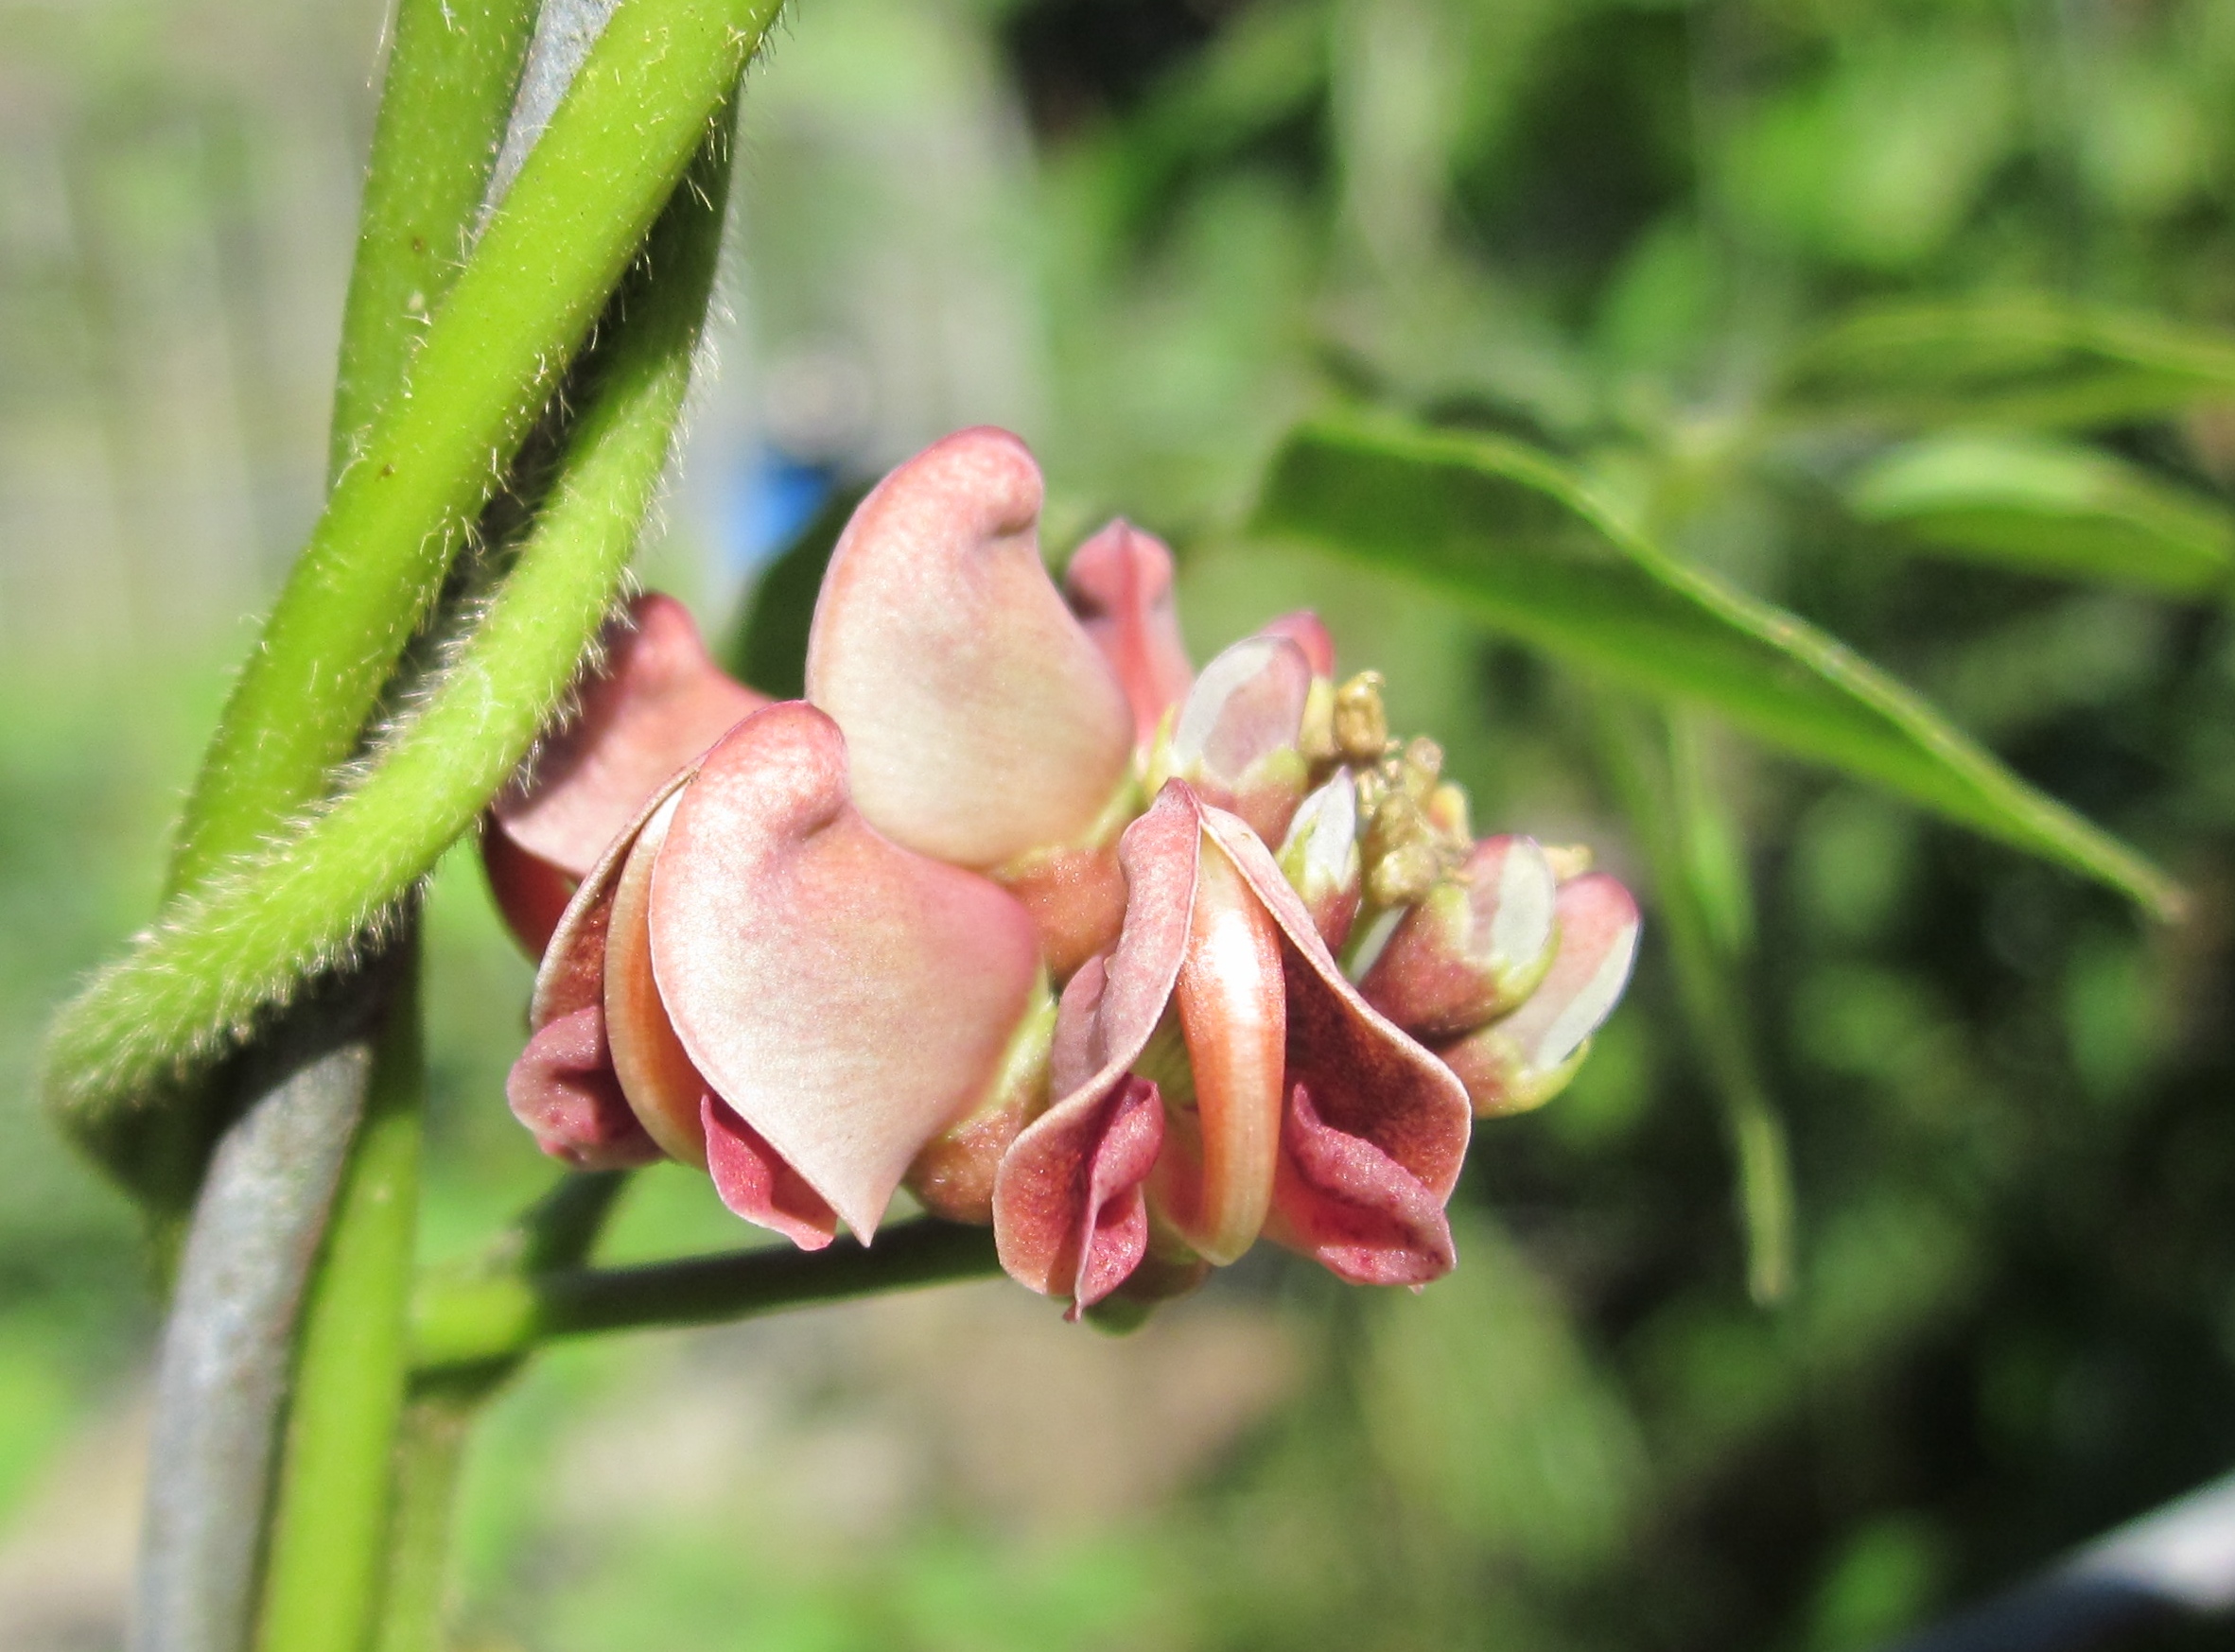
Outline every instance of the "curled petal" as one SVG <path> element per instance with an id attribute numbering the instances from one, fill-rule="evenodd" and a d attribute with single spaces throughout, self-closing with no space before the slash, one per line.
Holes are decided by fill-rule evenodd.
<path id="1" fill-rule="evenodd" d="M 827 1247 L 835 1236 L 837 1217 L 829 1205 L 753 1129 L 710 1093 L 701 1097 L 701 1130 L 708 1171 L 725 1206 L 741 1218 L 791 1238 L 800 1249 L 812 1251 Z"/>
<path id="2" fill-rule="evenodd" d="M 1003 1163 L 996 1205 L 996 1241 L 1004 1266 L 1014 1278 L 1043 1294 L 1072 1297 L 1069 1318 L 1112 1293 L 1139 1266 L 1148 1247 L 1148 1219 L 1142 1185 L 1155 1162 L 1164 1136 L 1164 1106 L 1155 1085 L 1129 1074 L 1103 1093 L 1080 1092 L 1044 1115 L 1013 1145 Z"/>
<path id="3" fill-rule="evenodd" d="M 807 697 L 847 731 L 854 802 L 868 824 L 905 847 L 960 865 L 991 868 L 1042 846 L 1072 843 L 1092 826 L 1128 774 L 1134 718 L 1115 674 L 1050 582 L 1036 548 L 1041 478 L 1025 445 L 1007 433 L 981 426 L 949 437 L 890 473 L 859 507 L 831 558 L 817 605 L 806 666 Z"/>
<path id="4" fill-rule="evenodd" d="M 1186 781 L 1205 804 L 1232 809 L 1268 841 L 1281 842 L 1307 787 L 1309 766 L 1299 746 L 1312 680 L 1311 669 L 1302 650 L 1287 638 L 1263 635 L 1242 639 L 1209 663 L 1182 704 L 1166 752 L 1153 769 Z"/>
<path id="5" fill-rule="evenodd" d="M 1362 872 L 1356 785 L 1348 769 L 1341 770 L 1303 801 L 1291 823 L 1277 858 L 1281 870 L 1301 899 L 1322 939 L 1334 949 L 1345 944 L 1355 919 L 1362 900 Z"/>
<path id="6" fill-rule="evenodd" d="M 489 875 L 510 919 L 515 907 L 503 899 L 514 889 L 531 897 L 536 890 L 525 868 L 505 864 L 507 848 L 566 879 L 582 878 L 654 791 L 766 699 L 724 674 L 708 653 L 689 611 L 671 598 L 649 592 L 633 600 L 627 620 L 606 628 L 604 667 L 583 683 L 576 716 L 547 741 L 531 769 L 492 804 L 490 841 L 498 846 Z M 532 901 L 521 902 L 515 927 L 530 933 L 536 918 Z"/>
<path id="7" fill-rule="evenodd" d="M 1619 1000 L 1634 961 L 1640 928 L 1638 910 L 1628 891 L 1612 877 L 1595 872 L 1562 884 L 1557 896 L 1558 949 L 1550 967 L 1528 999 L 1510 1015 L 1440 1052 L 1466 1086 L 1478 1116 L 1513 1113 L 1542 1104 L 1563 1087 L 1580 1065 L 1589 1038 Z"/>
<path id="8" fill-rule="evenodd" d="M 1555 913 L 1559 891 L 1551 865 L 1538 844 L 1527 837 L 1497 837 L 1477 843 L 1455 880 L 1441 883 L 1400 920 L 1360 984 L 1367 1000 L 1406 1030 L 1430 1037 L 1456 1037 L 1511 1010 L 1526 999 L 1552 965 L 1559 931 Z"/>
<path id="9" fill-rule="evenodd" d="M 761 711 L 723 739 L 683 793 L 651 878 L 650 955 L 659 995 L 686 1053 L 711 1088 L 865 1239 L 909 1165 L 928 1141 L 979 1104 L 1025 1014 L 1039 967 L 1037 939 L 1023 908 L 990 880 L 906 850 L 875 831 L 847 799 L 846 739 L 828 715 L 800 703 Z"/>
<path id="10" fill-rule="evenodd" d="M 1295 642 L 1303 652 L 1315 677 L 1328 679 L 1335 675 L 1336 652 L 1333 638 L 1325 624 L 1314 611 L 1303 610 L 1277 617 L 1261 628 L 1259 635 L 1284 637 Z"/>
<path id="11" fill-rule="evenodd" d="M 1214 848 L 1200 849 L 1187 948 L 1174 994 L 1193 1083 L 1193 1105 L 1175 1110 L 1149 1193 L 1154 1208 L 1197 1255 L 1217 1266 L 1233 1262 L 1256 1242 L 1270 1205 L 1280 1141 L 1286 1014 L 1279 930 L 1231 861 Z"/>
<path id="12" fill-rule="evenodd" d="M 1469 1111 L 1463 1091 L 1441 1062 L 1374 1010 L 1346 979 L 1265 846 L 1234 816 L 1214 809 L 1202 810 L 1206 832 L 1230 856 L 1283 932 L 1288 1016 L 1287 1071 L 1289 1081 L 1308 1086 L 1318 1114 L 1328 1126 L 1368 1140 L 1426 1186 L 1439 1200 L 1446 1198 L 1457 1182 L 1470 1134 Z"/>
<path id="13" fill-rule="evenodd" d="M 611 1065 L 601 1007 L 592 1001 L 538 1028 L 507 1077 L 506 1096 L 514 1115 L 530 1129 L 544 1152 L 579 1170 L 621 1169 L 652 1162 L 660 1157 L 660 1150 L 642 1129 L 623 1097 Z"/>
<path id="14" fill-rule="evenodd" d="M 1021 1133 L 1001 1162 L 994 1188 L 993 1213 L 997 1247 L 1004 1269 L 1021 1283 L 1044 1294 L 1062 1296 L 1076 1289 L 1082 1236 L 1095 1221 L 1085 1168 L 1106 1128 L 1106 1112 L 1133 1078 L 1132 1070 L 1167 1012 L 1185 959 L 1195 896 L 1201 829 L 1193 800 L 1182 788 L 1172 788 L 1126 829 L 1118 848 L 1129 890 L 1128 918 L 1113 953 L 1088 961 L 1074 976 L 1061 996 L 1050 1056 L 1050 1087 L 1056 1102 Z"/>
<path id="15" fill-rule="evenodd" d="M 1284 1224 L 1283 1242 L 1310 1255 L 1348 1282 L 1376 1285 L 1421 1285 L 1447 1274 L 1457 1261 L 1442 1199 L 1368 1139 L 1328 1126 L 1318 1115 L 1307 1085 L 1295 1086 L 1283 1119 L 1279 1199 Z"/>
<path id="16" fill-rule="evenodd" d="M 602 990 L 613 1065 L 624 1095 L 645 1129 L 671 1157 L 705 1169 L 708 1163 L 703 1104 L 710 1087 L 683 1046 L 658 987 L 653 961 L 650 928 L 651 887 L 657 861 L 684 795 L 680 788 L 655 809 L 641 826 L 612 886 Z"/>
<path id="17" fill-rule="evenodd" d="M 1120 518 L 1110 523 L 1077 548 L 1065 574 L 1065 592 L 1074 612 L 1117 675 L 1133 712 L 1137 742 L 1144 747 L 1153 739 L 1163 715 L 1186 695 L 1194 675 L 1179 628 L 1173 599 L 1173 558 L 1164 543 Z"/>

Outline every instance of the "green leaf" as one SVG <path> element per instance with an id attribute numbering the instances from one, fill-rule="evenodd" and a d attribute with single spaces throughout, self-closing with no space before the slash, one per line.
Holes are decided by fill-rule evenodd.
<path id="1" fill-rule="evenodd" d="M 2235 339 L 2220 333 L 2036 296 L 2021 296 L 1885 306 L 1860 312 L 1813 338 L 1790 362 L 1773 399 L 1787 415 L 1912 425 L 1957 423 L 2082 427 L 2176 412 L 2203 399 L 2235 394 Z"/>
<path id="2" fill-rule="evenodd" d="M 1949 818 L 2110 884 L 2164 916 L 2183 902 L 2176 885 L 2130 848 L 2025 783 L 1945 720 L 1926 701 L 1804 620 L 1678 562 L 1619 524 L 1581 480 L 1540 454 L 1510 442 L 1433 434 L 1387 423 L 1313 422 L 1294 431 L 1273 461 L 1254 526 L 1263 533 L 1302 540 L 1425 583 L 1484 622 L 1598 674 L 1662 697 L 1697 704 L 1786 750 L 1884 785 Z"/>
<path id="3" fill-rule="evenodd" d="M 2048 438 L 2012 434 L 1968 433 L 1928 438 L 1893 450 L 1872 464 L 1849 485 L 1849 505 L 1863 520 L 1893 528 L 1931 548 L 2038 573 L 2080 577 L 2187 598 L 2225 592 L 2235 573 L 2235 518 L 2207 497 L 2180 489 L 2103 451 Z"/>

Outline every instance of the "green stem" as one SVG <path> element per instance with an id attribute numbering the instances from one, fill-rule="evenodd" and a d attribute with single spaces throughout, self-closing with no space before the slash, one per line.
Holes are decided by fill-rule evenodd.
<path id="1" fill-rule="evenodd" d="M 457 1377 L 507 1364 L 549 1340 L 616 1330 L 731 1321 L 794 1307 L 991 1275 L 999 1269 L 990 1230 L 922 1218 L 887 1230 L 872 1248 L 845 1240 L 819 1253 L 772 1248 L 618 1269 L 570 1268 L 488 1278 L 436 1279 L 424 1283 L 412 1308 L 413 1364 L 420 1378 Z"/>
<path id="2" fill-rule="evenodd" d="M 377 745 L 363 779 L 292 832 L 181 899 L 128 956 L 107 968 L 57 1017 L 47 1050 L 48 1092 L 82 1143 L 124 1176 L 133 1174 L 129 1140 L 145 1094 L 183 1063 L 213 1052 L 291 989 L 305 970 L 347 953 L 367 927 L 427 873 L 516 765 L 574 676 L 582 652 L 602 618 L 656 491 L 683 405 L 719 250 L 728 161 L 726 133 L 707 149 L 652 236 L 646 260 L 653 274 L 625 299 L 625 317 L 602 340 L 567 447 L 543 511 L 476 628 L 423 702 Z"/>
<path id="3" fill-rule="evenodd" d="M 359 1652 L 373 1619 L 388 1510 L 391 1452 L 405 1396 L 408 1311 L 411 1294 L 424 1089 L 416 958 L 409 958 L 393 983 L 367 1103 L 301 1320 L 283 1466 L 273 1507 L 258 1643 L 263 1652 Z"/>
<path id="4" fill-rule="evenodd" d="M 1794 1263 L 1794 1197 L 1785 1126 L 1757 1069 L 1752 1019 L 1741 996 L 1748 926 L 1720 867 L 1736 841 L 1736 826 L 1722 815 L 1712 790 L 1685 772 L 1698 751 L 1661 715 L 1599 700 L 1599 747 L 1603 765 L 1649 865 L 1681 1007 L 1721 1107 L 1737 1165 L 1737 1204 L 1747 1245 L 1749 1295 L 1764 1305 L 1782 1300 L 1790 1290 Z"/>
<path id="5" fill-rule="evenodd" d="M 536 0 L 398 0 L 393 24 L 393 40 L 361 203 L 358 245 L 344 312 L 330 441 L 329 483 L 346 467 L 380 409 L 399 386 L 429 316 L 439 307 L 463 264 L 534 24 Z"/>
<path id="6" fill-rule="evenodd" d="M 439 1388 L 414 1394 L 406 1407 L 397 1435 L 393 1510 L 389 1534 L 389 1556 L 378 1627 L 371 1644 L 374 1652 L 444 1652 L 443 1626 L 448 1579 L 447 1563 L 460 1474 L 472 1424 L 493 1384 L 474 1383 L 460 1391 Z"/>
<path id="7" fill-rule="evenodd" d="M 606 27 L 433 320 L 410 369 L 409 394 L 387 399 L 335 488 L 235 688 L 185 810 L 173 882 L 192 889 L 236 857 L 253 855 L 283 821 L 324 793 L 334 768 L 350 757 L 403 650 L 429 610 L 458 546 L 683 173 L 774 14 L 778 0 L 626 0 Z"/>

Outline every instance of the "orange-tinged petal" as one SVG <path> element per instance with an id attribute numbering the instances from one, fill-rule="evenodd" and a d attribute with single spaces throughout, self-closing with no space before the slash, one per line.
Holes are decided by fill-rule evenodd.
<path id="1" fill-rule="evenodd" d="M 1021 865 L 1002 868 L 1000 882 L 1025 906 L 1039 936 L 1042 955 L 1054 979 L 1066 982 L 1085 961 L 1113 945 L 1123 921 L 1126 899 L 1126 884 L 1114 843 L 1098 846 L 1056 848 L 1030 856 Z"/>
<path id="2" fill-rule="evenodd" d="M 1064 589 L 1072 607 L 1116 673 L 1133 711 L 1136 741 L 1144 746 L 1152 740 L 1165 711 L 1185 697 L 1194 675 L 1179 630 L 1174 604 L 1172 554 L 1164 543 L 1120 518 L 1110 523 L 1077 548 L 1066 571 Z"/>
<path id="3" fill-rule="evenodd" d="M 1194 1082 L 1194 1106 L 1175 1113 L 1148 1195 L 1157 1209 L 1196 1253 L 1217 1266 L 1236 1261 L 1257 1239 L 1269 1207 L 1280 1144 L 1286 1018 L 1279 929 L 1229 859 L 1215 848 L 1201 844 L 1185 958 L 1177 981 L 1175 997 Z"/>
<path id="4" fill-rule="evenodd" d="M 624 1095 L 645 1129 L 670 1156 L 700 1168 L 708 1165 L 702 1103 L 710 1087 L 683 1047 L 658 988 L 653 960 L 650 925 L 651 889 L 657 860 L 688 789 L 679 788 L 654 810 L 638 831 L 612 888 L 602 985 L 604 1009 L 614 1069 Z"/>
<path id="5" fill-rule="evenodd" d="M 582 684 L 576 715 L 546 741 L 526 778 L 502 791 L 491 807 L 496 826 L 513 844 L 577 878 L 585 874 L 655 790 L 767 699 L 723 673 L 707 652 L 694 621 L 680 602 L 655 592 L 635 599 L 627 621 L 607 627 L 604 666 Z"/>
<path id="6" fill-rule="evenodd" d="M 865 821 L 898 843 L 954 864 L 991 869 L 1039 847 L 1073 843 L 1097 821 L 1126 775 L 1133 747 L 1133 715 L 1115 674 L 1048 578 L 1036 544 L 1041 477 L 1021 441 L 984 426 L 952 435 L 895 470 L 864 500 L 834 550 L 817 604 L 806 668 L 807 698 L 846 730 L 854 802 Z"/>
<path id="7" fill-rule="evenodd" d="M 710 752 L 683 795 L 652 875 L 650 950 L 660 997 L 686 1052 L 715 1093 L 862 1236 L 869 1237 L 909 1164 L 927 1142 L 978 1104 L 1025 1013 L 1039 965 L 1036 936 L 1023 908 L 990 880 L 906 850 L 874 830 L 847 798 L 847 743 L 829 716 L 797 702 L 767 708 L 732 731 Z"/>

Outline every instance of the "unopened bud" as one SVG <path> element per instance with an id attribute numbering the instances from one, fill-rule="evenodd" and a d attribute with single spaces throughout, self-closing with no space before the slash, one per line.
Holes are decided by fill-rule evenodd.
<path id="1" fill-rule="evenodd" d="M 1184 779 L 1209 803 L 1239 814 L 1267 842 L 1280 842 L 1309 784 L 1309 765 L 1299 746 L 1313 679 L 1303 650 L 1286 637 L 1262 635 L 1244 639 L 1223 652 L 1205 668 L 1179 709 L 1170 736 L 1152 753 L 1148 777 L 1152 793 L 1168 776 Z"/>
<path id="2" fill-rule="evenodd" d="M 1454 783 L 1445 782 L 1436 787 L 1428 801 L 1427 813 L 1429 824 L 1445 841 L 1464 847 L 1473 843 L 1468 798 L 1463 789 Z"/>
<path id="3" fill-rule="evenodd" d="M 1437 885 L 1442 870 L 1442 861 L 1434 845 L 1421 841 L 1406 844 L 1378 858 L 1367 878 L 1366 891 L 1377 907 L 1388 908 L 1409 906 L 1425 898 Z"/>
<path id="4" fill-rule="evenodd" d="M 1540 847 L 1525 837 L 1501 837 L 1478 843 L 1456 878 L 1423 892 L 1418 905 L 1402 919 L 1361 984 L 1367 1000 L 1405 1029 L 1431 1037 L 1462 1035 L 1519 1005 L 1554 963 L 1557 883 Z"/>
<path id="5" fill-rule="evenodd" d="M 1526 1000 L 1513 1012 L 1438 1051 L 1466 1087 L 1478 1117 L 1512 1113 L 1543 1104 L 1565 1087 L 1587 1054 L 1590 1037 L 1619 1000 L 1634 959 L 1639 930 L 1638 908 L 1625 888 L 1605 874 L 1589 874 L 1561 886 L 1558 896 L 1559 945 L 1550 967 Z"/>
<path id="6" fill-rule="evenodd" d="M 1341 756 L 1335 733 L 1336 688 L 1328 678 L 1315 676 L 1308 692 L 1299 737 L 1299 748 L 1308 762 L 1317 767 L 1335 762 Z"/>
<path id="7" fill-rule="evenodd" d="M 1439 785 L 1443 756 L 1442 748 L 1433 739 L 1423 737 L 1412 739 L 1406 747 L 1400 767 L 1400 782 L 1405 791 L 1424 813 Z"/>
<path id="8" fill-rule="evenodd" d="M 1301 896 L 1320 935 L 1332 948 L 1339 948 L 1347 939 L 1360 906 L 1362 884 L 1355 783 L 1346 769 L 1306 798 L 1299 809 L 1277 857 L 1283 875 Z"/>

